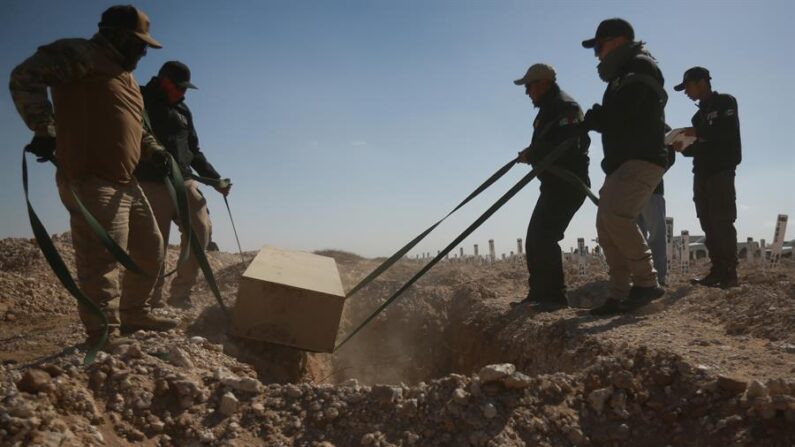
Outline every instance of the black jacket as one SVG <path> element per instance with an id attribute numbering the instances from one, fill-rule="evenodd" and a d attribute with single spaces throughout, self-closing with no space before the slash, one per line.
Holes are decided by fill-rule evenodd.
<path id="1" fill-rule="evenodd" d="M 691 119 L 692 124 L 696 131 L 697 141 L 688 147 L 682 152 L 684 156 L 693 157 L 693 173 L 708 175 L 723 171 L 735 170 L 741 161 L 741 143 L 737 103 L 735 98 L 731 95 L 714 92 L 708 101 L 699 103 L 699 109 Z"/>
<path id="2" fill-rule="evenodd" d="M 644 160 L 665 168 L 668 164 L 667 153 L 664 145 L 665 131 L 664 107 L 667 97 L 663 89 L 664 79 L 654 59 L 644 52 L 632 56 L 619 68 L 619 75 L 610 81 L 603 96 L 602 106 L 595 120 L 594 130 L 602 133 L 602 143 L 604 154 L 602 165 L 603 171 L 609 175 L 628 160 Z"/>
<path id="3" fill-rule="evenodd" d="M 578 103 L 567 94 L 559 88 L 557 84 L 553 84 L 550 89 L 538 102 L 539 111 L 533 124 L 534 130 L 528 156 L 530 163 L 535 166 L 562 142 L 578 134 L 581 130 L 579 126 L 583 119 L 582 111 Z M 590 144 L 590 138 L 583 132 L 577 146 L 572 148 L 553 164 L 573 172 L 587 184 L 590 185 L 588 170 L 589 159 L 587 154 Z M 539 177 L 542 183 L 547 184 L 561 181 L 556 175 L 544 171 Z"/>
<path id="4" fill-rule="evenodd" d="M 176 104 L 168 104 L 165 93 L 160 89 L 158 78 L 152 78 L 147 85 L 141 89 L 150 123 L 155 137 L 175 159 L 181 170 L 183 176 L 191 175 L 191 167 L 201 176 L 217 179 L 220 175 L 207 160 L 199 148 L 198 139 L 194 126 L 192 115 L 187 105 L 182 101 Z M 166 173 L 163 168 L 142 159 L 133 174 L 141 181 L 160 181 L 165 177 Z"/>

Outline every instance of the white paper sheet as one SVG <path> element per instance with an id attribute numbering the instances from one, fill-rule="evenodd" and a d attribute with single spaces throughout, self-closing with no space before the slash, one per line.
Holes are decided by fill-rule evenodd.
<path id="1" fill-rule="evenodd" d="M 665 140 L 665 145 L 672 145 L 676 142 L 682 142 L 682 149 L 686 148 L 697 140 L 697 138 L 693 136 L 685 136 L 684 131 L 688 128 L 678 128 L 672 130 L 666 135 Z"/>

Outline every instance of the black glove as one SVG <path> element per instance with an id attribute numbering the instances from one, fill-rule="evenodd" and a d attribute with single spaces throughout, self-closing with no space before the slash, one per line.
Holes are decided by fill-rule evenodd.
<path id="1" fill-rule="evenodd" d="M 46 162 L 54 160 L 54 154 L 56 146 L 56 142 L 55 137 L 45 136 L 34 136 L 30 143 L 25 147 L 25 151 L 29 152 L 38 157 L 37 162 Z"/>
<path id="2" fill-rule="evenodd" d="M 582 127 L 587 130 L 591 130 L 600 131 L 602 128 L 602 113 L 603 109 L 600 104 L 594 104 L 586 113 L 583 120 Z"/>

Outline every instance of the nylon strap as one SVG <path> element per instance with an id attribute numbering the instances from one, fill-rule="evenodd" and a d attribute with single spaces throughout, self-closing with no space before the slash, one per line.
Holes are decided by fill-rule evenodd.
<path id="1" fill-rule="evenodd" d="M 346 294 L 346 299 L 356 293 L 379 276 L 399 260 L 422 240 L 439 225 L 450 216 L 493 184 L 507 173 L 516 163 L 516 158 L 503 166 L 477 188 L 451 211 L 441 219 L 432 225 L 387 259 L 356 285 Z"/>
<path id="2" fill-rule="evenodd" d="M 476 220 L 419 271 L 407 282 L 374 311 L 335 347 L 335 351 L 344 345 L 357 334 L 379 314 L 396 300 L 412 285 L 467 237 L 514 196 L 525 186 L 564 154 L 579 141 L 579 134 L 564 141 L 554 149 L 526 175 L 502 196 Z M 503 168 L 507 171 L 514 162 Z"/>
<path id="3" fill-rule="evenodd" d="M 588 197 L 597 207 L 599 203 L 599 198 L 588 186 L 581 178 L 569 170 L 556 166 L 549 166 L 547 170 L 581 191 L 588 196 Z"/>
<path id="4" fill-rule="evenodd" d="M 228 318 L 230 317 L 228 309 L 224 303 L 222 298 L 215 278 L 205 252 L 194 232 L 190 224 L 188 218 L 186 226 L 189 230 L 190 244 L 198 263 L 207 283 L 224 315 Z M 185 190 L 184 181 L 180 171 L 177 169 L 174 178 L 170 178 L 166 180 L 175 183 L 171 186 L 176 189 L 182 188 L 183 192 Z M 224 179 L 211 179 L 204 177 L 199 177 L 191 175 L 189 178 L 209 185 L 208 181 L 213 181 L 220 184 Z M 177 162 L 174 162 L 175 167 Z"/>
<path id="5" fill-rule="evenodd" d="M 89 348 L 84 359 L 84 364 L 90 364 L 95 358 L 99 350 L 104 346 L 108 339 L 108 320 L 104 312 L 80 290 L 63 260 L 54 245 L 46 229 L 35 212 L 29 199 L 28 172 L 25 152 L 23 149 L 22 166 L 22 176 L 24 193 L 31 227 L 40 250 L 60 282 L 77 301 L 81 305 L 100 318 L 102 325 L 102 335 L 97 345 Z"/>

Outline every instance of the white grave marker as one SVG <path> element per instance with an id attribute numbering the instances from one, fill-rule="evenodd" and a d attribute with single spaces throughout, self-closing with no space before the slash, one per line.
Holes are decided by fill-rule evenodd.
<path id="1" fill-rule="evenodd" d="M 771 246 L 770 267 L 774 268 L 778 266 L 780 260 L 783 247 L 787 224 L 788 216 L 782 214 L 778 216 L 774 234 L 774 239 Z"/>
<path id="2" fill-rule="evenodd" d="M 689 237 L 689 231 L 683 230 L 681 233 L 681 255 L 680 259 L 681 269 L 681 273 L 685 274 L 689 272 L 690 259 L 690 255 L 689 244 L 690 244 Z"/>
<path id="3" fill-rule="evenodd" d="M 666 247 L 667 269 L 670 273 L 673 269 L 674 243 L 673 237 L 674 223 L 674 219 L 671 217 L 666 217 Z"/>
<path id="4" fill-rule="evenodd" d="M 587 273 L 587 260 L 585 250 L 585 242 L 584 238 L 577 238 L 578 248 L 578 258 L 579 274 L 584 277 Z"/>

